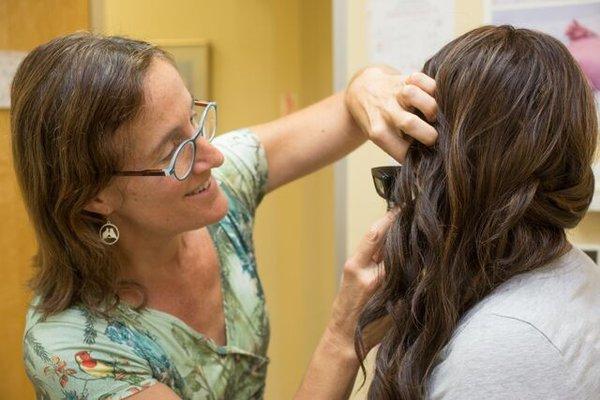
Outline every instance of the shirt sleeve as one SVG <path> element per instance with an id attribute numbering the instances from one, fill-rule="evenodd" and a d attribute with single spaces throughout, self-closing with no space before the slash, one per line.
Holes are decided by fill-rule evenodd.
<path id="1" fill-rule="evenodd" d="M 579 396 L 571 381 L 560 352 L 544 334 L 528 322 L 510 317 L 495 315 L 488 315 L 473 323 L 466 326 L 463 331 L 457 333 L 449 345 L 440 355 L 443 360 L 434 368 L 429 382 L 427 398 L 431 400 L 457 400 L 484 399 L 488 400 L 541 399 L 559 399 L 564 400 L 589 398 Z"/>
<path id="2" fill-rule="evenodd" d="M 268 168 L 266 154 L 257 136 L 250 129 L 243 129 L 224 134 L 216 138 L 213 143 L 223 154 L 225 159 L 224 164 L 215 170 L 215 177 L 228 196 L 234 198 L 245 208 L 247 212 L 253 215 L 265 193 L 268 176 Z"/>
<path id="3" fill-rule="evenodd" d="M 117 400 L 125 398 L 157 383 L 146 360 L 136 354 L 126 345 L 113 342 L 99 329 L 93 323 L 91 317 L 81 310 L 73 310 L 65 313 L 59 318 L 51 317 L 28 328 L 23 338 L 23 353 L 26 372 L 35 389 L 37 398 L 52 399 L 88 399 Z"/>

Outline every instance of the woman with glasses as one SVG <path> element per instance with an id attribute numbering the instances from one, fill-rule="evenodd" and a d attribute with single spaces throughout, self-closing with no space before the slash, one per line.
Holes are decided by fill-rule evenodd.
<path id="1" fill-rule="evenodd" d="M 588 80 L 565 46 L 556 39 L 539 32 L 507 26 L 477 28 L 448 43 L 425 64 L 423 71 L 436 80 L 438 142 L 432 148 L 413 143 L 400 167 L 377 168 L 373 172 L 378 191 L 397 211 L 382 248 L 385 278 L 361 313 L 356 345 L 360 348 L 362 328 L 388 314 L 394 322 L 383 338 L 375 356 L 374 379 L 368 386 L 368 399 L 438 400 L 505 399 L 599 399 L 600 391 L 600 267 L 567 240 L 566 230 L 577 226 L 588 210 L 594 191 L 594 177 L 591 166 L 597 142 L 598 124 L 593 94 Z"/>
<path id="2" fill-rule="evenodd" d="M 24 339 L 25 367 L 40 399 L 237 399 L 262 398 L 265 383 L 269 326 L 253 251 L 252 234 L 255 211 L 264 195 L 342 157 L 369 138 L 398 159 L 404 157 L 410 137 L 430 145 L 437 134 L 431 125 L 408 111 L 416 108 L 431 119 L 435 117 L 434 82 L 421 73 L 407 77 L 382 68 L 368 68 L 358 74 L 346 90 L 285 118 L 215 137 L 217 122 L 217 104 L 192 98 L 167 54 L 146 42 L 78 33 L 58 38 L 33 50 L 19 67 L 12 86 L 11 128 L 15 169 L 39 245 L 32 284 L 35 295 L 27 317 Z M 388 215 L 374 226 L 346 265 L 341 289 L 335 301 L 332 316 L 297 394 L 297 399 L 338 398 L 347 395 L 359 364 L 352 345 L 357 313 L 377 282 L 377 249 L 391 219 Z M 375 345 L 380 321 L 372 326 L 367 348 Z"/>

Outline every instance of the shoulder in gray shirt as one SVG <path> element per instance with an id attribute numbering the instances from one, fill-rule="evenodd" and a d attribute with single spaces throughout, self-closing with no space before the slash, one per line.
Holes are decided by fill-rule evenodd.
<path id="1" fill-rule="evenodd" d="M 574 248 L 547 266 L 532 272 L 515 277 L 502 285 L 485 298 L 464 316 L 450 341 L 440 354 L 428 384 L 427 398 L 436 400 L 505 399 L 547 400 L 600 399 L 600 267 L 578 249 Z"/>

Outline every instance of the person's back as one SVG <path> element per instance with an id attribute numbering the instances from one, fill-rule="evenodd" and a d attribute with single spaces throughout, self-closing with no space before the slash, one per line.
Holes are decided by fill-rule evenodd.
<path id="1" fill-rule="evenodd" d="M 398 215 L 387 236 L 383 251 L 386 273 L 383 285 L 364 308 L 356 338 L 360 349 L 361 329 L 387 313 L 395 324 L 384 338 L 376 355 L 374 379 L 369 389 L 369 399 L 579 399 L 600 399 L 600 269 L 567 241 L 566 230 L 577 226 L 589 207 L 595 187 L 591 165 L 596 147 L 598 126 L 593 96 L 588 81 L 566 47 L 557 40 L 543 33 L 506 26 L 477 28 L 446 45 L 426 63 L 423 72 L 436 80 L 437 121 L 438 141 L 432 149 L 416 144 L 409 149 L 389 198 L 398 208 Z"/>
<path id="2" fill-rule="evenodd" d="M 480 302 L 463 317 L 448 344 L 439 354 L 439 364 L 434 368 L 428 387 L 428 398 L 435 399 L 544 399 L 592 399 L 600 396 L 600 267 L 579 249 L 574 249 L 542 268 L 516 276 L 500 286 Z"/>

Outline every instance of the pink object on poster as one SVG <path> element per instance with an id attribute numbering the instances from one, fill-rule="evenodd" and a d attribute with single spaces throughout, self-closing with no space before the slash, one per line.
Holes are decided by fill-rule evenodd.
<path id="1" fill-rule="evenodd" d="M 574 19 L 567 29 L 565 33 L 569 37 L 570 41 L 568 48 L 581 67 L 588 78 L 594 90 L 600 90 L 600 38 L 597 33 L 592 31 L 580 24 Z"/>

